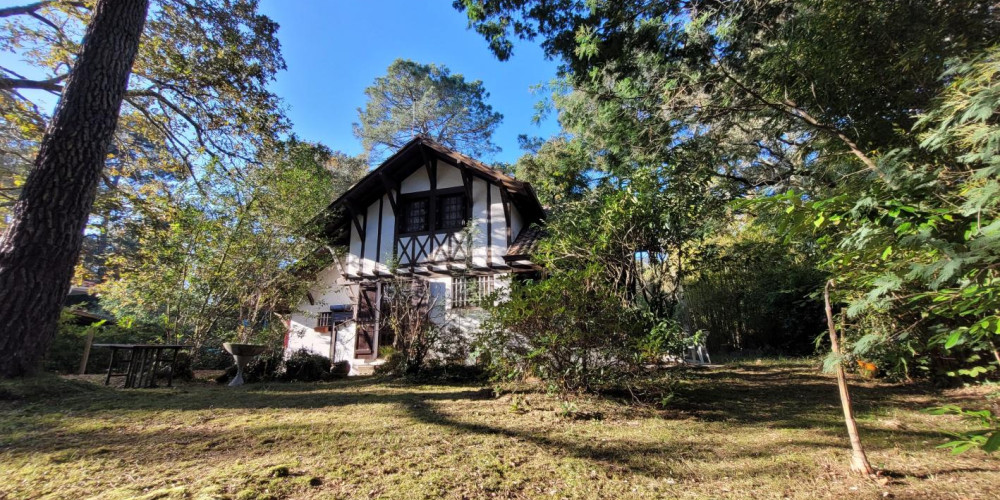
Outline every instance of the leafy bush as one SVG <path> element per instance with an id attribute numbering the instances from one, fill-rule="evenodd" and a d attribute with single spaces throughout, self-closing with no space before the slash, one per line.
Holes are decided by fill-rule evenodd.
<path id="1" fill-rule="evenodd" d="M 274 349 L 268 351 L 249 362 L 244 373 L 244 382 L 249 383 L 276 381 L 290 381 L 309 382 L 322 381 L 346 377 L 350 369 L 349 361 L 341 361 L 334 363 L 332 367 L 328 357 L 303 349 L 297 350 L 285 358 L 283 350 L 279 349 Z M 233 365 L 215 380 L 219 383 L 228 383 L 236 376 L 237 368 Z"/>
<path id="2" fill-rule="evenodd" d="M 272 349 L 251 360 L 244 371 L 244 382 L 249 383 L 264 382 L 278 380 L 282 373 L 284 356 L 282 349 Z M 223 374 L 219 376 L 216 380 L 219 384 L 227 383 L 233 379 L 237 373 L 237 367 L 232 363 Z"/>
<path id="3" fill-rule="evenodd" d="M 413 375 L 420 371 L 432 349 L 442 329 L 431 317 L 440 307 L 431 296 L 426 281 L 396 278 L 385 287 L 382 310 L 383 318 L 382 328 L 386 331 L 391 331 L 393 340 L 389 350 L 382 348 L 386 361 L 380 368 L 380 373 L 403 375 Z"/>
<path id="4" fill-rule="evenodd" d="M 596 390 L 632 382 L 642 375 L 645 363 L 657 363 L 669 347 L 666 342 L 650 340 L 649 335 L 653 325 L 649 315 L 638 308 L 625 305 L 610 291 L 597 270 L 591 268 L 563 271 L 544 280 L 513 284 L 509 299 L 490 308 L 490 314 L 475 340 L 478 355 L 496 382 L 516 380 L 531 376 L 551 383 L 565 390 Z M 667 335 L 666 330 L 658 330 L 657 335 Z"/>
<path id="5" fill-rule="evenodd" d="M 94 334 L 93 343 L 151 343 L 162 342 L 163 332 L 158 328 L 148 325 L 134 325 L 128 328 L 108 322 L 87 325 L 79 323 L 79 317 L 65 310 L 60 318 L 57 333 L 43 363 L 44 371 L 61 373 L 76 373 L 79 368 L 88 335 L 92 330 Z M 105 372 L 110 361 L 111 351 L 107 349 L 93 348 L 90 352 L 86 373 L 100 373 Z"/>
<path id="6" fill-rule="evenodd" d="M 808 355 L 815 350 L 813 341 L 823 330 L 823 303 L 812 296 L 822 287 L 826 277 L 808 258 L 775 242 L 763 240 L 747 229 L 740 234 L 716 237 L 716 242 L 701 248 L 699 261 L 684 287 L 684 314 L 692 326 L 707 333 L 707 348 L 713 353 L 750 350 L 793 355 Z"/>
<path id="7" fill-rule="evenodd" d="M 927 412 L 936 415 L 952 414 L 961 416 L 966 420 L 979 424 L 980 429 L 967 432 L 959 432 L 949 433 L 953 439 L 937 447 L 949 449 L 955 454 L 959 454 L 974 448 L 978 448 L 987 453 L 992 453 L 1000 450 L 1000 415 L 996 415 L 989 410 L 969 410 L 953 405 L 948 405 L 941 407 L 928 409 Z"/>
<path id="8" fill-rule="evenodd" d="M 328 357 L 314 353 L 305 349 L 301 349 L 292 353 L 289 357 L 284 360 L 284 370 L 279 379 L 286 381 L 312 382 L 331 379 L 331 365 Z"/>
<path id="9" fill-rule="evenodd" d="M 172 368 L 173 372 L 172 377 L 178 380 L 190 381 L 194 379 L 193 360 L 190 354 L 183 352 L 179 352 L 176 359 L 173 364 Z M 171 368 L 165 368 L 165 372 Z"/>
<path id="10" fill-rule="evenodd" d="M 331 377 L 335 379 L 346 378 L 350 372 L 351 366 L 349 361 L 345 360 L 334 362 L 330 372 Z"/>

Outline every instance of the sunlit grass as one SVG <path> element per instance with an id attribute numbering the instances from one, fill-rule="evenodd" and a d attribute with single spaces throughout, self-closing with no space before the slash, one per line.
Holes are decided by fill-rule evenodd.
<path id="1" fill-rule="evenodd" d="M 232 388 L 196 382 L 173 389 L 121 390 L 56 379 L 0 384 L 0 468 L 0 498 L 440 498 L 527 497 L 616 498 L 884 498 L 996 498 L 1000 475 L 1000 461 L 977 452 L 955 457 L 933 447 L 944 439 L 938 430 L 957 423 L 953 418 L 924 415 L 918 409 L 958 398 L 977 398 L 976 390 L 947 393 L 869 382 L 853 386 L 860 426 L 873 464 L 892 473 L 888 483 L 855 478 L 848 473 L 846 441 L 833 380 L 815 370 L 814 362 L 788 361 L 741 364 L 694 373 L 669 409 L 640 408 L 606 400 L 579 397 L 567 408 L 557 396 L 533 393 L 495 397 L 476 386 L 412 385 L 373 380 L 352 380 L 319 384 L 272 384 Z M 566 418 L 567 409 L 589 418 Z"/>

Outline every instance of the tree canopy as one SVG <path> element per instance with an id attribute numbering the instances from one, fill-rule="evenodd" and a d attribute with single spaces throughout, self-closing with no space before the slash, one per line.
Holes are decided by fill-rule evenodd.
<path id="1" fill-rule="evenodd" d="M 354 131 L 373 163 L 400 148 L 416 135 L 423 134 L 447 146 L 470 155 L 480 157 L 500 150 L 492 141 L 493 133 L 504 117 L 487 103 L 489 94 L 480 80 L 468 81 L 460 74 L 454 74 L 444 65 L 422 64 L 408 60 L 398 59 L 389 66 L 385 75 L 377 78 L 365 91 L 368 101 L 364 108 L 358 108 L 359 121 L 354 124 Z"/>
<path id="2" fill-rule="evenodd" d="M 702 279 L 711 278 L 728 252 L 716 252 L 706 229 L 690 216 L 777 241 L 812 262 L 835 283 L 831 300 L 844 309 L 831 326 L 845 334 L 844 348 L 828 358 L 829 366 L 843 366 L 845 361 L 875 360 L 890 376 L 967 380 L 995 375 L 1000 367 L 996 238 L 996 207 L 1000 200 L 994 154 L 997 121 L 995 41 L 1000 33 L 1000 18 L 993 3 L 981 0 L 847 3 L 805 0 L 765 0 L 760 2 L 524 0 L 500 1 L 455 0 L 500 60 L 511 56 L 516 38 L 539 41 L 547 54 L 562 61 L 561 71 L 571 90 L 555 97 L 562 125 L 587 147 L 594 162 L 627 192 L 651 190 L 650 195 L 678 202 L 659 204 L 651 223 L 673 220 L 681 224 L 664 224 L 680 243 L 673 252 L 702 260 Z M 1000 447 L 1000 431 L 987 444 L 984 434 L 955 446 Z M 664 182 L 644 184 L 635 179 L 652 171 Z M 558 159 L 547 170 L 557 172 L 573 163 Z M 632 225 L 605 230 L 627 234 Z"/>

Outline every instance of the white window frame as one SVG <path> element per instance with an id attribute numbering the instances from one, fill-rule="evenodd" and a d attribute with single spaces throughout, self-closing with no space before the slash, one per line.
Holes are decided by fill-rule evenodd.
<path id="1" fill-rule="evenodd" d="M 495 275 L 475 275 L 473 276 L 461 276 L 453 278 L 452 282 L 451 299 L 451 308 L 456 309 L 477 308 L 481 307 L 483 299 L 494 293 L 496 289 Z"/>

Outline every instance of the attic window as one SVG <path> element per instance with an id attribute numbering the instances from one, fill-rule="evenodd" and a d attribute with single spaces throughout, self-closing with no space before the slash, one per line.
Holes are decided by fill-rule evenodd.
<path id="1" fill-rule="evenodd" d="M 404 208 L 403 232 L 412 232 L 427 231 L 429 228 L 429 198 L 415 198 L 406 201 Z"/>
<path id="2" fill-rule="evenodd" d="M 449 195 L 438 197 L 437 215 L 438 217 L 436 228 L 440 229 L 457 229 L 461 228 L 465 225 L 466 207 L 466 198 L 464 194 Z"/>

